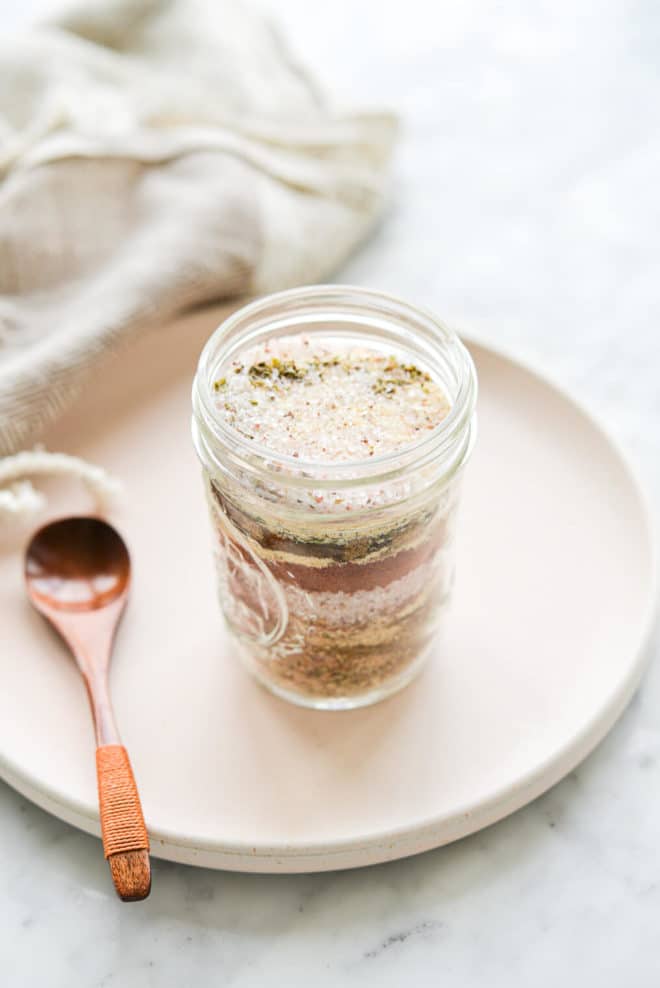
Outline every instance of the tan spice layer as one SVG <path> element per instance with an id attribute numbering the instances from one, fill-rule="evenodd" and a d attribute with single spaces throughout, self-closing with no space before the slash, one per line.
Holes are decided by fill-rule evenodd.
<path id="1" fill-rule="evenodd" d="M 224 494 L 212 480 L 209 485 L 209 495 L 217 504 L 230 523 L 255 543 L 260 555 L 265 559 L 292 564 L 301 562 L 306 566 L 323 568 L 336 563 L 377 561 L 418 545 L 428 539 L 429 531 L 439 523 L 443 528 L 453 514 L 453 499 L 445 495 L 417 506 L 415 510 L 384 513 L 374 510 L 371 517 L 358 519 L 351 515 L 348 523 L 335 527 L 325 526 L 312 528 L 289 518 L 287 524 L 270 512 L 257 509 L 256 505 L 246 500 L 240 505 L 235 498 Z"/>
<path id="2" fill-rule="evenodd" d="M 258 665 L 263 664 L 268 678 L 282 687 L 312 698 L 329 697 L 348 697 L 376 689 L 401 675 L 423 653 L 436 629 L 438 619 L 442 611 L 443 601 L 438 594 L 426 590 L 397 610 L 396 615 L 383 613 L 367 624 L 353 625 L 344 633 L 334 624 L 324 627 L 322 622 L 302 622 L 292 614 L 287 636 L 270 651 L 257 649 L 251 660 Z"/>
<path id="3" fill-rule="evenodd" d="M 309 462 L 334 463 L 357 461 L 405 449 L 442 422 L 451 407 L 438 382 L 415 364 L 399 360 L 397 356 L 374 348 L 339 343 L 297 335 L 273 339 L 247 351 L 237 360 L 223 368 L 214 384 L 219 412 L 233 429 L 273 451 Z"/>

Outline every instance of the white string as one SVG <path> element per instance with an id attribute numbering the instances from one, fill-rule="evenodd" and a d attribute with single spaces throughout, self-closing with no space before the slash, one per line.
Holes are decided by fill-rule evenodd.
<path id="1" fill-rule="evenodd" d="M 0 521 L 9 519 L 20 520 L 31 518 L 44 508 L 46 501 L 44 494 L 35 489 L 28 477 L 43 477 L 62 476 L 77 479 L 85 485 L 93 497 L 99 510 L 104 511 L 122 490 L 118 480 L 99 467 L 74 456 L 60 453 L 53 453 L 37 448 L 0 459 Z"/>

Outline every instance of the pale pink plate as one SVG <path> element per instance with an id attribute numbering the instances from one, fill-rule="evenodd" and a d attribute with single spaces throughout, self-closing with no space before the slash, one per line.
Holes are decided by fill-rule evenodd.
<path id="1" fill-rule="evenodd" d="M 86 397 L 47 437 L 48 447 L 81 454 L 119 474 L 126 487 L 125 503 L 111 516 L 131 547 L 134 571 L 133 597 L 119 635 L 111 678 L 117 713 L 138 779 L 155 854 L 178 862 L 247 871 L 288 872 L 354 867 L 404 856 L 454 840 L 512 813 L 569 772 L 601 739 L 622 711 L 640 681 L 655 603 L 653 544 L 643 497 L 625 462 L 596 424 L 568 398 L 531 371 L 482 346 L 472 346 L 481 383 L 479 440 L 466 480 L 459 538 L 457 588 L 446 650 L 434 657 L 423 677 L 398 696 L 375 707 L 347 713 L 311 712 L 278 701 L 249 680 L 232 655 L 217 608 L 202 483 L 190 440 L 190 384 L 199 349 L 220 318 L 215 309 L 150 333 L 99 372 Z M 93 735 L 82 683 L 65 650 L 24 600 L 20 552 L 28 533 L 5 539 L 0 555 L 1 638 L 0 773 L 10 784 L 47 810 L 89 832 L 98 833 Z M 60 491 L 53 514 L 89 510 L 87 498 L 75 489 Z"/>

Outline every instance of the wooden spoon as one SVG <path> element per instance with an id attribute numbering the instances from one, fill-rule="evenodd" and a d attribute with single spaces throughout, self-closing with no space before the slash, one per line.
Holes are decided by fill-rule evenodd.
<path id="1" fill-rule="evenodd" d="M 94 517 L 70 517 L 48 524 L 35 534 L 25 553 L 25 576 L 28 594 L 33 605 L 56 629 L 71 649 L 87 687 L 95 728 L 97 746 L 96 757 L 99 804 L 104 850 L 118 895 L 124 901 L 142 900 L 149 895 L 151 882 L 148 838 L 139 798 L 127 752 L 122 745 L 113 715 L 108 686 L 108 671 L 115 632 L 127 600 L 130 581 L 130 558 L 124 540 L 108 523 Z"/>

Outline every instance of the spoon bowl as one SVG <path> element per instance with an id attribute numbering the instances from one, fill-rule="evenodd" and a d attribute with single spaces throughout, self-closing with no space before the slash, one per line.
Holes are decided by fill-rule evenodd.
<path id="1" fill-rule="evenodd" d="M 37 532 L 30 542 L 26 553 L 25 574 L 32 598 L 36 598 L 54 608 L 69 611 L 95 610 L 109 604 L 127 591 L 130 579 L 130 557 L 124 541 L 114 528 L 100 519 L 92 517 L 72 517 L 51 523 Z"/>

